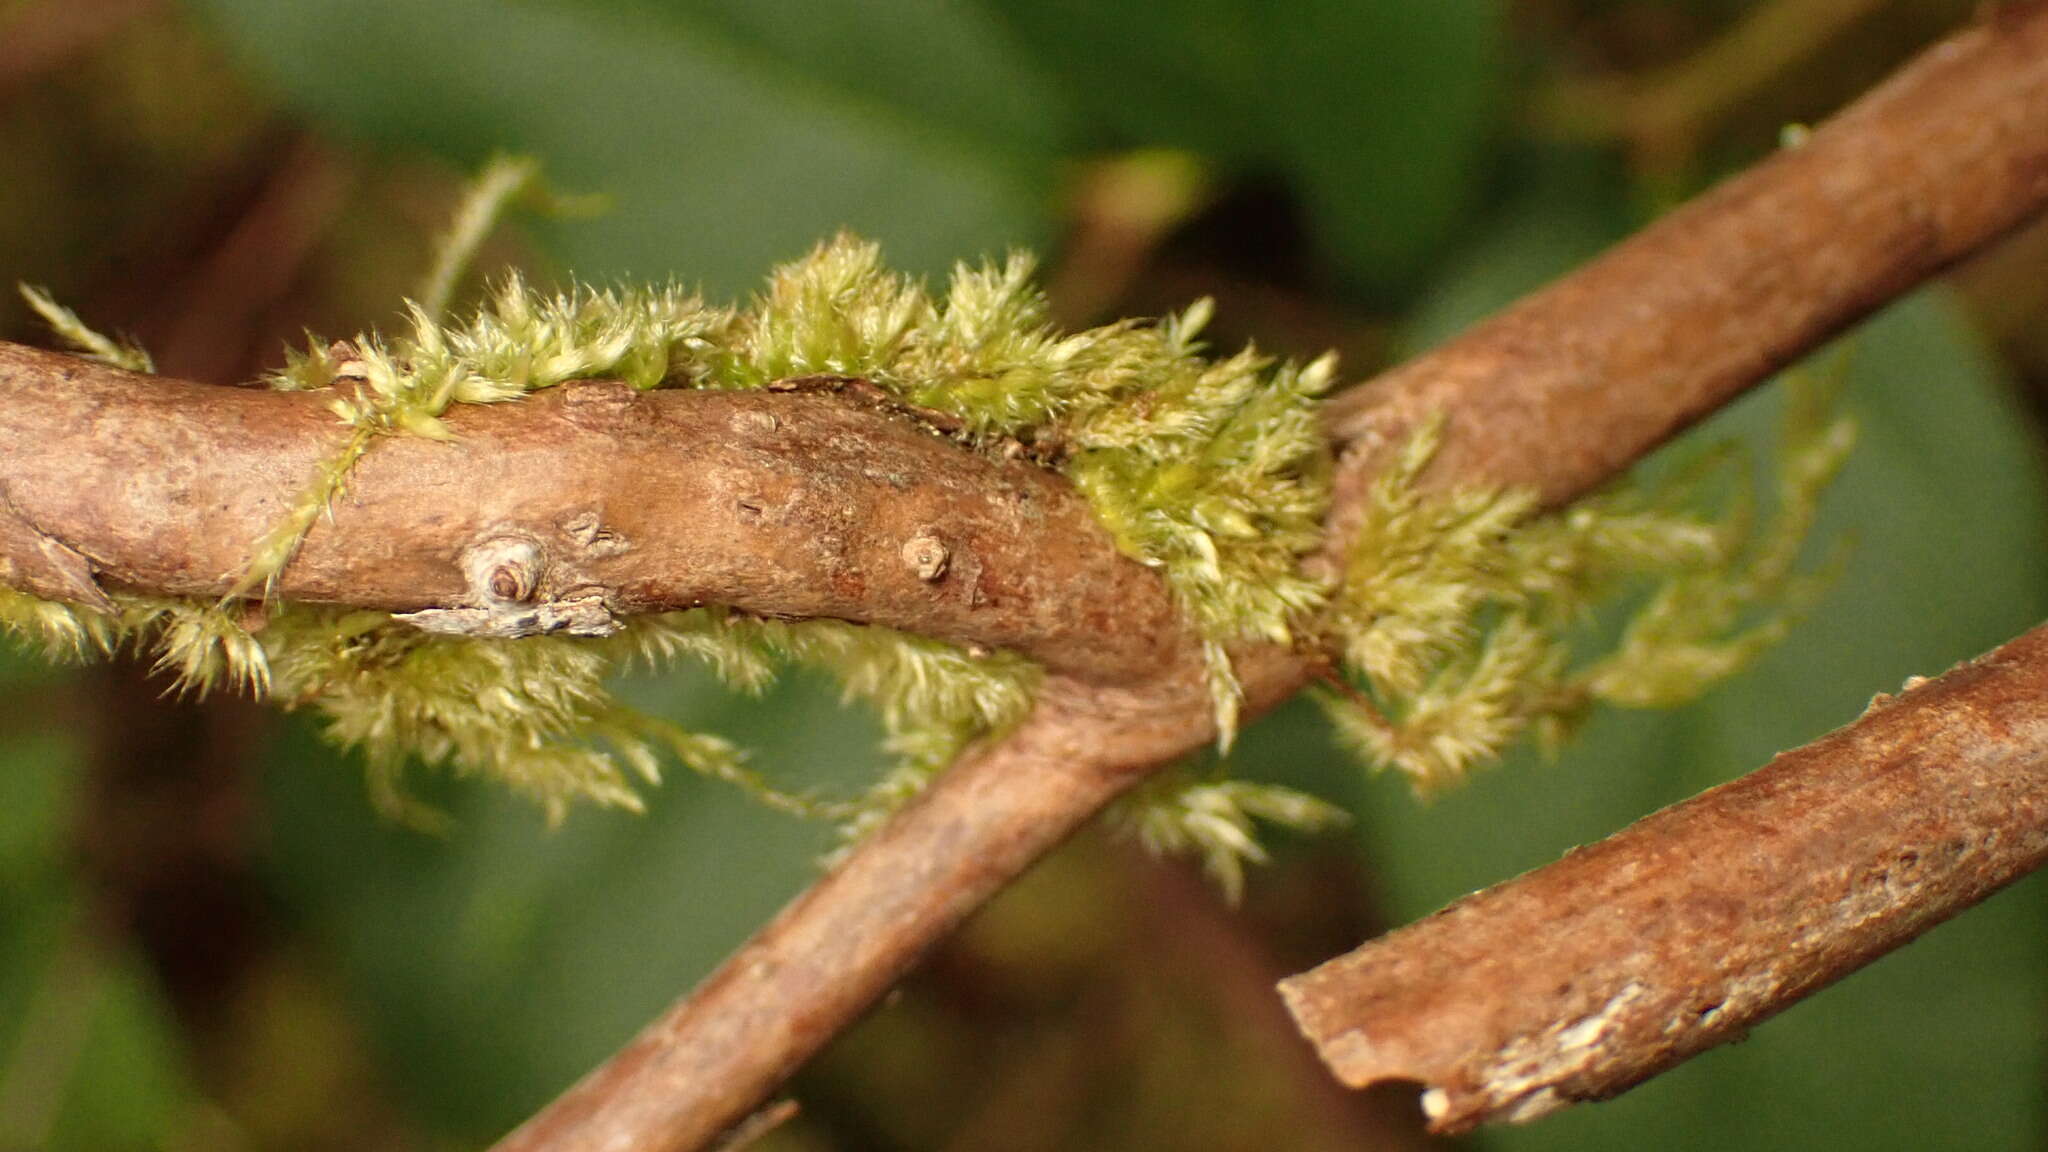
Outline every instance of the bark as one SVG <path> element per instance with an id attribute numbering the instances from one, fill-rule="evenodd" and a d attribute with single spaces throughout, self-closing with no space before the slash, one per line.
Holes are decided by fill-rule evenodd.
<path id="1" fill-rule="evenodd" d="M 158 0 L 87 0 L 79 3 L 16 6 L 4 17 L 0 17 L 0 106 L 25 90 L 37 78 L 68 66 L 102 41 L 118 33 L 159 6 Z"/>
<path id="2" fill-rule="evenodd" d="M 448 416 L 454 442 L 390 435 L 374 445 L 279 581 L 281 598 L 406 612 L 485 607 L 463 559 L 497 540 L 538 544 L 544 559 L 530 598 L 539 605 L 596 597 L 618 615 L 721 603 L 769 616 L 845 618 L 1028 654 L 1054 671 L 1099 679 L 1138 678 L 1192 655 L 1192 637 L 1154 573 L 1120 554 L 1070 485 L 1033 464 L 967 451 L 910 418 L 846 392 L 635 392 L 623 384 L 590 381 L 543 392 L 515 405 L 460 406 Z M 25 347 L 0 343 L 0 580 L 71 599 L 93 600 L 96 584 L 176 595 L 221 596 L 246 568 L 249 546 L 277 521 L 347 434 L 319 394 L 216 387 L 130 373 Z M 944 571 L 928 578 L 929 556 L 905 554 L 912 543 L 946 552 Z"/>
<path id="3" fill-rule="evenodd" d="M 777 916 L 713 975 L 602 1066 L 497 1146 L 498 1152 L 579 1152 L 607 1148 L 687 1149 L 704 1147 L 760 1104 L 758 1093 L 778 1084 L 885 991 L 924 951 L 1145 772 L 1163 749 L 1155 745 L 1124 762 L 1106 763 L 1098 749 L 1130 747 L 1126 714 L 1081 686 L 1058 681 L 1022 732 L 950 769 L 945 787 L 934 787 Z M 1163 733 L 1170 749 L 1181 743 L 1178 730 Z"/>
<path id="4" fill-rule="evenodd" d="M 1430 482 L 1530 484 L 1558 503 L 1601 484 L 1658 444 L 1869 311 L 2036 214 L 2048 198 L 2048 6 L 2003 12 L 1936 49 L 1791 152 L 1780 155 L 1465 337 L 1332 403 L 1331 430 L 1345 444 L 1332 545 L 1341 548 L 1345 517 L 1391 448 L 1434 411 L 1454 421 Z M 757 1105 L 809 1053 L 861 1014 L 936 939 L 1130 784 L 1212 738 L 1206 703 L 1186 668 L 1122 690 L 1106 724 L 1079 724 L 1060 707 L 1045 708 L 1014 741 L 955 769 L 872 845 L 861 848 L 617 1056 L 504 1142 L 499 1151 L 592 1149 L 645 1140 L 648 1148 L 692 1149 Z M 1288 652 L 1239 653 L 1253 715 L 1300 688 L 1317 666 Z M 1011 812 L 965 824 L 947 817 L 955 787 L 986 802 L 993 765 L 1031 778 L 1004 781 Z M 910 868 L 929 879 L 909 890 L 847 875 L 873 863 L 886 875 Z M 882 934 L 850 948 L 848 930 Z M 657 1060 L 690 1075 L 648 1073 Z M 723 1054 L 715 1063 L 676 1053 Z M 786 983 L 760 974 L 802 973 Z"/>
<path id="5" fill-rule="evenodd" d="M 1454 1133 L 1493 1120 L 1527 1121 L 1576 1101 L 1608 1098 L 1708 1048 L 1741 1037 L 1755 1024 L 1921 934 L 2048 861 L 2048 626 L 1940 677 L 1876 699 L 1856 723 L 1534 872 L 1469 898 L 1279 985 L 1298 1023 L 1337 1075 L 1355 1088 L 1391 1079 L 1419 1081 L 1433 1130 Z"/>

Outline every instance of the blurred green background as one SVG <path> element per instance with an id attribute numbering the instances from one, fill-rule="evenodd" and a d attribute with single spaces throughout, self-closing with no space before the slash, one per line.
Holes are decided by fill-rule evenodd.
<path id="1" fill-rule="evenodd" d="M 97 323 L 137 335 L 172 373 L 230 383 L 276 363 L 285 340 L 390 322 L 465 171 L 497 147 L 539 154 L 559 187 L 609 196 L 604 216 L 521 224 L 488 257 L 596 280 L 676 277 L 728 297 L 841 226 L 881 239 L 896 263 L 923 272 L 1020 244 L 1042 250 L 1059 314 L 1077 324 L 1218 298 L 1218 338 L 1305 356 L 1338 347 L 1353 378 L 1446 336 L 1772 148 L 1784 124 L 1818 119 L 1962 20 L 1974 0 L 1163 0 L 1149 5 L 1057 0 L 0 0 L 0 280 L 46 283 Z M 1004 896 L 792 1086 L 804 1109 L 759 1149 L 1341 1149 L 2048 1148 L 2048 889 L 2037 877 L 1754 1033 L 1614 1102 L 1451 1143 L 1421 1135 L 1410 1092 L 1336 1090 L 1290 1031 L 1270 982 L 1799 744 L 1855 715 L 1870 695 L 1984 650 L 2048 611 L 2048 513 L 2037 415 L 2048 378 L 2048 233 L 2035 228 L 1873 320 L 1853 340 L 1850 399 L 1865 435 L 1821 528 L 1855 547 L 1825 605 L 1744 678 L 1678 715 L 1604 715 L 1554 764 L 1522 756 L 1430 805 L 1338 758 L 1308 711 L 1290 707 L 1243 740 L 1242 770 L 1332 796 L 1358 816 L 1348 833 L 1284 843 L 1231 910 L 1190 870 L 1089 833 Z M 235 699 L 181 700 L 132 663 L 58 670 L 0 648 L 0 1150 L 478 1148 L 535 1109 L 693 982 L 811 876 L 828 835 L 681 775 L 651 796 L 646 816 L 580 810 L 560 830 L 490 789 L 436 780 L 422 786 L 457 819 L 442 838 L 396 828 L 368 810 L 359 771 L 295 721 Z M 801 678 L 761 702 L 734 701 L 687 673 L 634 688 L 643 700 L 741 740 L 784 781 L 847 786 L 872 774 L 870 722 Z M 1776 399 L 1766 389 L 1701 433 L 1768 442 Z M 0 334 L 41 340 L 13 298 L 0 303 Z"/>

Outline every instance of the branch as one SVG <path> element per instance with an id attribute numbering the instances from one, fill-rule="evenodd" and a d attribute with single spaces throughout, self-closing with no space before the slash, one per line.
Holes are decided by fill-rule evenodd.
<path id="1" fill-rule="evenodd" d="M 2048 626 L 1934 680 L 1911 682 L 1898 698 L 1880 695 L 1856 723 L 1526 876 L 1483 892 L 1279 985 L 1298 1023 L 1339 1078 L 1355 1088 L 1395 1078 L 1429 1085 L 1422 1102 L 1436 1132 L 1457 1132 L 1490 1120 L 1531 1120 L 1572 1102 L 1608 1098 L 1710 1047 L 1743 1037 L 1749 1028 L 2048 863 Z"/>
<path id="2" fill-rule="evenodd" d="M 849 618 L 967 644 L 1016 649 L 1057 672 L 1104 680 L 1141 678 L 1193 655 L 1194 638 L 1153 572 L 1120 554 L 1072 486 L 1039 466 L 968 451 L 856 390 L 637 392 L 623 384 L 590 381 L 549 390 L 512 405 L 459 405 L 448 417 L 455 441 L 388 436 L 351 473 L 347 494 L 313 530 L 278 582 L 281 598 L 402 612 L 478 610 L 491 603 L 472 563 L 508 538 L 540 546 L 543 568 L 528 578 L 534 608 L 595 599 L 612 615 L 721 604 L 768 616 Z M 48 595 L 91 602 L 101 583 L 160 594 L 212 597 L 226 593 L 247 565 L 247 548 L 274 524 L 346 434 L 326 407 L 327 395 L 211 386 L 131 373 L 18 345 L 0 346 L 0 579 Z M 912 551 L 935 544 L 947 557 L 935 576 Z"/>
<path id="3" fill-rule="evenodd" d="M 499 1144 L 495 1152 L 576 1152 L 606 1148 L 699 1149 L 748 1115 L 772 1089 L 877 999 L 933 944 L 1162 759 L 1178 754 L 1185 740 L 1175 715 L 1149 725 L 1131 711 L 1138 703 L 1067 681 L 1052 681 L 1027 725 L 999 745 L 968 757 L 777 916 L 710 978 L 641 1032 L 624 1049 Z M 1193 683 L 1189 706 L 1198 712 L 1206 695 Z"/>
<path id="4" fill-rule="evenodd" d="M 82 4 L 15 6 L 0 22 L 0 103 L 7 103 L 40 76 L 63 67 L 85 54 L 106 38 L 116 34 L 157 7 L 157 0 L 91 0 Z"/>
<path id="5" fill-rule="evenodd" d="M 1449 413 L 1451 431 L 1431 470 L 1438 479 L 1536 488 L 1554 505 L 1596 487 L 1675 434 L 1910 288 L 2032 217 L 2048 199 L 2048 6 L 2032 3 L 1991 8 L 1981 22 L 1931 49 L 1791 147 L 1700 196 L 1584 267 L 1441 346 L 1332 401 L 1329 426 L 1350 449 L 1339 488 L 1340 515 L 1420 422 Z"/>
<path id="6" fill-rule="evenodd" d="M 1349 448 L 1341 464 L 1334 540 L 1389 450 L 1432 413 L 1452 413 L 1451 433 L 1431 477 L 1437 483 L 1530 484 L 1558 503 L 1604 482 L 1654 447 L 1858 318 L 2033 215 L 2048 201 L 2048 6 L 2008 13 L 1939 47 L 1792 151 L 1779 155 L 1469 335 L 1332 403 L 1331 429 Z M 857 1018 L 939 938 L 1132 783 L 1213 738 L 1208 703 L 1185 668 L 1108 693 L 1057 682 L 1023 732 L 955 768 L 611 1060 L 500 1144 L 498 1152 L 603 1148 L 694 1149 L 744 1117 L 814 1050 Z M 1283 651 L 1238 653 L 1250 716 L 1293 694 L 1314 671 L 1313 662 Z"/>

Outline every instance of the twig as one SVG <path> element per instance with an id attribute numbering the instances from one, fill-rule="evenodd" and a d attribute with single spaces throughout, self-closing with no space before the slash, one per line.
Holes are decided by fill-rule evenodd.
<path id="1" fill-rule="evenodd" d="M 696 1149 L 706 1145 L 753 1110 L 761 1098 L 883 993 L 927 949 L 1183 741 L 1177 724 L 1132 723 L 1131 701 L 1108 699 L 1078 684 L 1052 682 L 1024 730 L 963 762 L 776 917 L 713 975 L 608 1061 L 497 1146 L 497 1152 L 594 1152 L 599 1149 Z M 1202 693 L 1198 679 L 1188 685 L 1189 705 Z"/>
<path id="2" fill-rule="evenodd" d="M 1450 435 L 1431 467 L 1436 476 L 1535 488 L 1558 504 L 1606 480 L 1674 434 L 1924 279 L 2027 220 L 2048 200 L 2048 5 L 2029 3 L 1991 8 L 1981 22 L 1936 46 L 1791 147 L 1673 212 L 1602 257 L 1434 350 L 1331 402 L 1332 433 L 1351 447 L 1340 487 L 1340 508 L 1373 478 L 1419 422 L 1449 413 Z"/>
<path id="3" fill-rule="evenodd" d="M 5 19 L 0 21 L 0 104 L 4 104 L 26 86 L 70 64 L 103 42 L 159 7 L 159 0 L 92 0 L 44 0 L 40 3 L 13 6 Z"/>
<path id="4" fill-rule="evenodd" d="M 1358 1087 L 1393 1079 L 1420 1081 L 1433 1130 L 1455 1133 L 1489 1121 L 1533 1119 L 1573 1102 L 1608 1098 L 1710 1047 L 1741 1037 L 1750 1027 L 1976 903 L 2048 861 L 2048 626 L 1935 680 L 1913 683 L 1898 697 L 1879 696 L 1856 723 L 1535 872 L 1472 897 L 1279 985 L 1298 1023 L 1342 1081 Z"/>
<path id="5" fill-rule="evenodd" d="M 1200 983 L 1203 1000 L 1252 1053 L 1252 1060 L 1284 1077 L 1299 1102 L 1300 1127 L 1307 1132 L 1323 1132 L 1327 1146 L 1395 1152 L 1441 1152 L 1447 1143 L 1427 1137 L 1409 1095 L 1400 1092 L 1350 1093 L 1326 1074 L 1312 1052 L 1300 1043 L 1286 1013 L 1268 990 L 1287 967 L 1268 951 L 1261 936 L 1228 907 L 1211 881 L 1188 863 L 1154 860 L 1134 846 L 1125 850 L 1134 884 L 1133 936 L 1148 942 L 1155 955 L 1145 962 L 1154 967 L 1179 970 Z"/>
<path id="6" fill-rule="evenodd" d="M 1539 92 L 1528 117 L 1537 129 L 1569 139 L 1593 140 L 1625 138 L 1644 148 L 1668 147 L 1678 139 L 1701 132 L 1731 108 L 1780 76 L 1886 2 L 1882 0 L 1770 0 L 1743 13 L 1727 28 L 1687 58 L 1645 74 L 1567 76 Z"/>

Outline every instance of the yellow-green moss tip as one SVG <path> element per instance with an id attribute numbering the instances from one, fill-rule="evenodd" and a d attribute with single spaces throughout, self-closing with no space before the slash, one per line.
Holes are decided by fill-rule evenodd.
<path id="1" fill-rule="evenodd" d="M 137 346 L 105 336 L 84 323 L 76 313 L 55 301 L 45 290 L 25 284 L 18 284 L 17 289 L 25 301 L 45 322 L 58 338 L 73 349 L 92 359 L 129 371 L 146 373 L 154 371 L 153 362 L 147 352 Z"/>
<path id="2" fill-rule="evenodd" d="M 1838 471 L 1855 436 L 1852 423 L 1834 414 L 1833 382 L 1794 372 L 1778 468 L 1776 518 L 1755 529 L 1746 487 L 1749 463 L 1725 451 L 1654 490 L 1626 484 L 1558 511 L 1539 514 L 1533 494 L 1491 490 L 1420 491 L 1414 484 L 1444 434 L 1441 421 L 1423 429 L 1370 493 L 1327 619 L 1344 673 L 1338 684 L 1317 694 L 1344 742 L 1371 763 L 1400 769 L 1425 791 L 1453 782 L 1531 730 L 1551 748 L 1595 700 L 1631 707 L 1676 707 L 1729 676 L 1783 636 L 1797 613 L 1810 603 L 1824 577 L 1796 570 L 1822 492 Z M 1598 606 L 1649 588 L 1612 650 L 1587 657 L 1581 637 Z M 1717 474 L 1738 490 L 1719 518 L 1702 509 L 1701 492 Z"/>
<path id="3" fill-rule="evenodd" d="M 1241 897 L 1246 864 L 1264 864 L 1268 858 L 1258 839 L 1258 825 L 1263 822 L 1306 834 L 1338 826 L 1349 820 L 1344 811 L 1308 794 L 1276 785 L 1202 776 L 1182 768 L 1159 774 L 1116 803 L 1107 814 L 1112 827 L 1158 853 L 1194 856 L 1232 904 Z"/>

